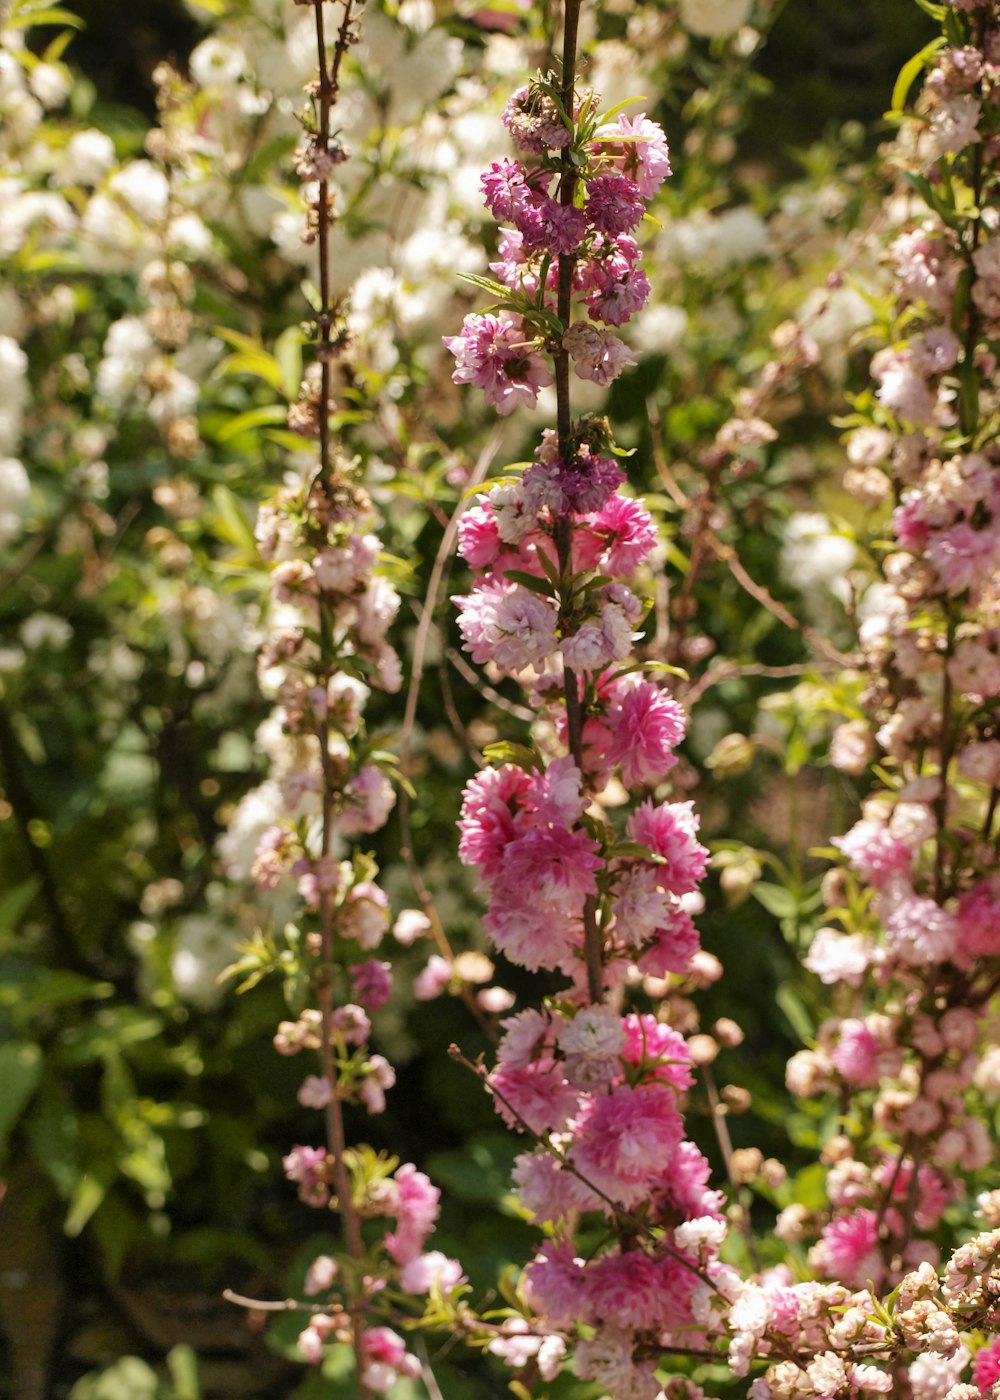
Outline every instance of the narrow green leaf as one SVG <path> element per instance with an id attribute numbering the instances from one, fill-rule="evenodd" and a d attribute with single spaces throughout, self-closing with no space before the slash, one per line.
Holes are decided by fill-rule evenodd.
<path id="1" fill-rule="evenodd" d="M 944 47 L 945 41 L 943 36 L 938 36 L 924 47 L 903 65 L 898 76 L 892 93 L 891 106 L 893 112 L 901 112 L 904 106 L 911 87 L 921 71 L 930 64 L 932 57 Z"/>
<path id="2" fill-rule="evenodd" d="M 40 1048 L 36 1044 L 11 1042 L 0 1046 L 0 1146 L 4 1143 L 37 1088 L 41 1078 L 43 1062 Z"/>
<path id="3" fill-rule="evenodd" d="M 220 535 L 238 548 L 251 554 L 256 554 L 256 542 L 253 530 L 246 517 L 236 496 L 227 486 L 219 483 L 212 490 L 211 497 L 219 517 L 216 526 Z"/>
<path id="4" fill-rule="evenodd" d="M 509 570 L 504 573 L 505 579 L 509 580 L 538 594 L 551 599 L 553 595 L 553 585 L 546 579 L 539 578 L 532 574 L 519 570 Z"/>

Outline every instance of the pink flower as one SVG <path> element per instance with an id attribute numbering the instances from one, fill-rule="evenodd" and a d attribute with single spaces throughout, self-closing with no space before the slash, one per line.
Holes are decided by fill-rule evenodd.
<path id="1" fill-rule="evenodd" d="M 287 1178 L 298 1185 L 300 1199 L 307 1204 L 318 1208 L 326 1205 L 330 1197 L 329 1185 L 331 1170 L 331 1164 L 325 1148 L 296 1145 L 281 1161 Z"/>
<path id="2" fill-rule="evenodd" d="M 663 182 L 672 173 L 665 134 L 660 126 L 641 113 L 631 119 L 621 113 L 615 123 L 607 123 L 597 129 L 595 146 L 598 154 L 610 155 L 620 161 L 624 173 L 633 179 L 642 197 L 648 200 L 656 194 Z M 623 138 L 618 145 L 614 142 L 616 137 Z"/>
<path id="3" fill-rule="evenodd" d="M 512 1178 L 518 1192 L 519 1203 L 533 1214 L 538 1221 L 555 1221 L 578 1210 L 591 1210 L 599 1208 L 600 1200 L 577 1177 L 562 1168 L 553 1156 L 544 1148 L 516 1157 Z"/>
<path id="4" fill-rule="evenodd" d="M 432 1184 L 427 1176 L 408 1162 L 399 1167 L 386 1185 L 389 1193 L 388 1212 L 396 1217 L 396 1230 L 385 1235 L 385 1247 L 397 1264 L 405 1264 L 419 1254 L 439 1212 L 440 1191 Z"/>
<path id="5" fill-rule="evenodd" d="M 878 1246 L 878 1217 L 874 1210 L 862 1209 L 835 1219 L 823 1228 L 820 1241 L 810 1253 L 810 1263 L 821 1273 L 850 1287 L 861 1288 L 871 1279 L 877 1286 L 885 1270 Z"/>
<path id="6" fill-rule="evenodd" d="M 660 887 L 659 868 L 648 864 L 632 863 L 624 867 L 616 876 L 613 904 L 616 934 L 625 947 L 638 948 L 654 936 L 670 919 L 675 906 L 672 896 Z"/>
<path id="7" fill-rule="evenodd" d="M 501 868 L 503 851 L 524 826 L 514 816 L 532 785 L 530 777 L 518 766 L 506 764 L 498 768 L 485 768 L 467 783 L 458 826 L 461 833 L 459 856 L 464 864 L 478 866 L 486 879 L 493 879 Z"/>
<path id="8" fill-rule="evenodd" d="M 862 934 L 841 934 L 831 928 L 824 927 L 817 930 L 803 964 L 826 985 L 833 985 L 842 981 L 853 987 L 860 987 L 873 957 L 873 949 L 869 940 Z"/>
<path id="9" fill-rule="evenodd" d="M 433 1287 L 446 1294 L 465 1280 L 460 1264 L 439 1251 L 432 1251 L 414 1257 L 406 1262 L 400 1274 L 400 1285 L 404 1292 L 412 1294 L 429 1294 Z"/>
<path id="10" fill-rule="evenodd" d="M 612 1199 L 631 1209 L 648 1196 L 650 1185 L 665 1174 L 673 1154 L 683 1137 L 683 1127 L 672 1090 L 662 1084 L 633 1087 L 622 1085 L 594 1100 L 577 1121 L 577 1130 L 571 1151 L 572 1162 L 586 1180 Z"/>
<path id="11" fill-rule="evenodd" d="M 903 962 L 913 967 L 927 967 L 950 960 L 958 953 L 960 946 L 960 928 L 954 915 L 942 908 L 931 898 L 910 895 L 895 902 L 883 919 L 887 943 Z"/>
<path id="12" fill-rule="evenodd" d="M 421 1001 L 427 1001 L 435 999 L 445 991 L 452 980 L 453 970 L 451 962 L 438 954 L 431 954 L 428 962 L 414 980 L 412 989 L 414 998 Z"/>
<path id="13" fill-rule="evenodd" d="M 623 233 L 631 233 L 641 220 L 645 211 L 644 199 L 637 184 L 623 174 L 608 173 L 597 176 L 587 184 L 587 196 L 584 213 L 592 226 L 599 231 L 612 236 Z"/>
<path id="14" fill-rule="evenodd" d="M 501 888 L 494 896 L 483 922 L 484 931 L 496 948 L 510 961 L 531 970 L 559 968 L 575 950 L 580 934 L 579 920 L 553 906 L 527 901 L 515 901 Z"/>
<path id="15" fill-rule="evenodd" d="M 530 830 L 509 843 L 504 851 L 499 877 L 519 901 L 556 904 L 572 913 L 580 911 L 585 896 L 597 892 L 594 874 L 603 864 L 596 841 L 581 830 L 553 826 Z"/>
<path id="16" fill-rule="evenodd" d="M 651 1078 L 668 1083 L 681 1093 L 694 1083 L 690 1065 L 690 1055 L 683 1036 L 667 1024 L 657 1021 L 653 1014 L 628 1014 L 622 1022 L 626 1035 L 625 1047 L 622 1052 L 622 1058 L 632 1064 L 641 1065 L 645 1074 Z"/>
<path id="17" fill-rule="evenodd" d="M 1000 902 L 987 882 L 982 881 L 959 898 L 957 915 L 959 930 L 959 941 L 962 952 L 973 957 L 990 957 L 1000 955 Z"/>
<path id="18" fill-rule="evenodd" d="M 863 820 L 856 823 L 843 837 L 833 838 L 832 843 L 845 855 L 853 869 L 870 881 L 876 889 L 881 888 L 895 875 L 909 872 L 912 862 L 912 852 L 907 846 L 893 838 L 885 824 L 871 820 Z"/>
<path id="19" fill-rule="evenodd" d="M 376 1011 L 386 1004 L 392 993 L 392 971 L 390 962 L 373 959 L 368 959 L 364 963 L 352 965 L 350 969 L 353 981 L 353 993 L 356 1001 L 370 1011 Z"/>
<path id="20" fill-rule="evenodd" d="M 670 973 L 684 973 L 688 971 L 695 956 L 700 950 L 700 937 L 691 917 L 684 909 L 675 908 L 664 925 L 656 930 L 653 941 L 638 960 L 639 969 L 646 976 L 663 977 Z"/>
<path id="21" fill-rule="evenodd" d="M 977 1352 L 973 1361 L 973 1382 L 983 1395 L 987 1395 L 993 1386 L 1000 1378 L 1000 1337 L 997 1337 Z"/>
<path id="22" fill-rule="evenodd" d="M 387 1394 L 401 1374 L 412 1379 L 420 1376 L 420 1365 L 416 1358 L 407 1353 L 403 1339 L 390 1329 L 383 1327 L 365 1329 L 362 1339 L 365 1364 L 360 1378 L 369 1389 L 381 1394 Z"/>
<path id="23" fill-rule="evenodd" d="M 552 1029 L 550 1019 L 537 1010 L 530 1008 L 504 1020 L 501 1024 L 504 1034 L 498 1046 L 498 1059 L 507 1066 L 526 1066 L 535 1059 L 539 1044 L 549 1036 Z"/>
<path id="24" fill-rule="evenodd" d="M 495 219 L 513 219 L 516 211 L 525 201 L 529 191 L 524 168 L 520 162 L 503 159 L 491 164 L 481 177 L 481 187 L 486 205 Z"/>
<path id="25" fill-rule="evenodd" d="M 667 890 L 678 896 L 693 892 L 705 874 L 708 851 L 694 838 L 700 822 L 690 802 L 657 805 L 649 798 L 630 816 L 627 827 L 630 838 L 664 859 L 664 863 L 657 866 L 660 881 Z"/>
<path id="26" fill-rule="evenodd" d="M 497 580 L 488 580 L 477 587 L 469 596 L 452 598 L 459 611 L 459 628 L 463 636 L 463 647 L 479 665 L 491 660 L 502 670 L 517 673 L 532 665 L 539 667 L 557 648 L 556 628 L 557 612 L 553 602 L 520 585 Z"/>
<path id="27" fill-rule="evenodd" d="M 560 1067 L 550 1054 L 525 1066 L 500 1064 L 490 1075 L 490 1085 L 494 1089 L 496 1109 L 509 1127 L 523 1132 L 525 1125 L 531 1132 L 562 1131 L 579 1106 L 579 1094 L 567 1081 Z"/>
<path id="28" fill-rule="evenodd" d="M 365 764 L 344 789 L 345 806 L 338 820 L 339 831 L 347 837 L 377 831 L 384 825 L 396 801 L 394 789 L 385 774 L 375 765 Z"/>
<path id="29" fill-rule="evenodd" d="M 605 760 L 612 765 L 620 765 L 621 781 L 630 789 L 645 784 L 656 785 L 677 761 L 672 750 L 682 741 L 686 728 L 686 716 L 680 705 L 649 682 L 640 680 L 627 690 L 617 705 L 608 711 L 607 722 L 613 735 Z"/>
<path id="30" fill-rule="evenodd" d="M 632 1250 L 620 1255 L 607 1254 L 585 1265 L 580 1282 L 579 1301 L 579 1319 L 592 1325 L 607 1323 L 622 1329 L 658 1331 L 664 1325 L 663 1302 L 660 1297 L 661 1271 L 654 1259 L 637 1250 Z"/>
<path id="31" fill-rule="evenodd" d="M 839 1042 L 830 1054 L 833 1064 L 844 1079 L 859 1087 L 875 1087 L 888 1068 L 881 1062 L 885 1047 L 865 1020 L 850 1018 L 841 1022 Z"/>
<path id="32" fill-rule="evenodd" d="M 994 572 L 998 550 L 998 541 L 995 529 L 976 530 L 963 520 L 935 536 L 927 547 L 927 555 L 938 575 L 941 585 L 949 595 L 953 596 L 985 583 Z"/>
<path id="33" fill-rule="evenodd" d="M 570 1242 L 556 1239 L 545 1243 L 525 1269 L 528 1296 L 532 1305 L 552 1327 L 565 1327 L 574 1325 L 577 1319 L 583 1261 L 575 1257 Z"/>
<path id="34" fill-rule="evenodd" d="M 305 1078 L 297 1093 L 297 1100 L 305 1107 L 317 1109 L 322 1108 L 330 1102 L 332 1097 L 332 1089 L 329 1081 L 326 1077 L 312 1075 Z"/>
<path id="35" fill-rule="evenodd" d="M 650 294 L 651 289 L 647 274 L 640 268 L 634 268 L 621 276 L 600 267 L 595 271 L 594 288 L 584 299 L 590 318 L 617 326 L 623 325 L 644 306 Z"/>
<path id="36" fill-rule="evenodd" d="M 658 1192 L 668 1200 L 673 1211 L 679 1211 L 686 1219 L 696 1219 L 703 1216 L 722 1218 L 724 1199 L 721 1192 L 710 1188 L 711 1169 L 707 1160 L 695 1144 L 686 1140 L 680 1143 L 671 1158 L 669 1170 L 658 1183 Z"/>
<path id="37" fill-rule="evenodd" d="M 640 565 L 646 561 L 657 542 L 657 532 L 649 512 L 643 502 L 615 493 L 595 518 L 589 522 L 591 528 L 603 542 L 603 547 L 596 559 L 600 567 L 610 573 L 630 577 Z"/>
<path id="38" fill-rule="evenodd" d="M 514 208 L 511 216 L 522 237 L 522 246 L 527 253 L 546 253 L 555 258 L 574 253 L 579 247 L 587 233 L 587 218 L 583 210 L 562 203 L 541 192 L 531 191 L 525 200 Z"/>
<path id="39" fill-rule="evenodd" d="M 486 569 L 494 562 L 501 548 L 495 513 L 490 506 L 476 505 L 466 510 L 461 517 L 458 529 L 458 552 L 474 570 Z"/>
<path id="40" fill-rule="evenodd" d="M 444 337 L 444 343 L 457 359 L 452 377 L 455 384 L 471 383 L 483 389 L 486 403 L 495 407 L 501 415 L 509 414 L 520 405 L 534 408 L 539 388 L 552 383 L 551 375 L 542 357 L 532 350 L 533 343 L 520 319 L 508 313 L 478 315 L 473 313 L 465 316 L 461 336 Z"/>

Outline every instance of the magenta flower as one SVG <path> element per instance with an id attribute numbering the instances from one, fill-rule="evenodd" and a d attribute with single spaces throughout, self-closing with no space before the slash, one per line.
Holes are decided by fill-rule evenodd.
<path id="1" fill-rule="evenodd" d="M 514 219 L 516 212 L 528 197 L 529 189 L 524 168 L 519 162 L 504 159 L 498 162 L 493 162 L 483 174 L 480 182 L 485 204 L 495 219 Z"/>
<path id="2" fill-rule="evenodd" d="M 1000 1337 L 996 1337 L 977 1352 L 973 1361 L 973 1381 L 982 1395 L 988 1395 L 991 1389 L 1000 1378 Z"/>
<path id="3" fill-rule="evenodd" d="M 671 1157 L 683 1138 L 683 1125 L 673 1091 L 663 1084 L 637 1086 L 620 1085 L 608 1095 L 597 1098 L 579 1119 L 571 1153 L 573 1163 L 586 1180 L 612 1199 L 632 1209 L 649 1195 L 650 1187 L 667 1173 Z"/>
<path id="4" fill-rule="evenodd" d="M 636 182 L 622 174 L 608 173 L 596 177 L 588 183 L 585 213 L 588 221 L 598 231 L 612 236 L 631 232 L 640 222 L 645 211 L 645 202 Z"/>
<path id="5" fill-rule="evenodd" d="M 607 722 L 613 736 L 605 758 L 611 765 L 620 764 L 622 780 L 627 787 L 657 784 L 677 761 L 672 750 L 682 741 L 686 728 L 686 716 L 681 706 L 657 687 L 646 681 L 638 681 L 608 713 Z"/>
<path id="6" fill-rule="evenodd" d="M 522 245 L 525 251 L 533 253 L 548 253 L 555 257 L 575 253 L 587 235 L 587 217 L 583 210 L 564 204 L 541 192 L 533 191 L 513 211 L 511 217 L 522 237 Z"/>
<path id="7" fill-rule="evenodd" d="M 457 360 L 451 379 L 457 384 L 471 383 L 482 389 L 486 403 L 495 407 L 501 415 L 509 414 L 520 405 L 534 408 L 540 388 L 552 383 L 552 378 L 543 358 L 533 350 L 534 341 L 528 336 L 523 321 L 509 313 L 479 315 L 472 313 L 464 317 L 462 335 L 442 338 Z"/>
<path id="8" fill-rule="evenodd" d="M 503 854 L 502 868 L 499 875 L 518 902 L 556 904 L 571 911 L 578 910 L 586 895 L 597 893 L 593 871 L 601 868 L 603 863 L 596 840 L 580 830 L 554 826 L 531 830 L 509 843 Z"/>
<path id="9" fill-rule="evenodd" d="M 485 879 L 491 879 L 499 872 L 504 849 L 523 828 L 523 822 L 517 823 L 514 813 L 531 787 L 531 778 L 516 765 L 507 764 L 497 768 L 485 768 L 470 780 L 466 787 L 458 826 L 461 833 L 459 856 L 464 864 L 478 866 Z"/>
<path id="10" fill-rule="evenodd" d="M 862 1209 L 833 1220 L 823 1229 L 820 1240 L 810 1253 L 810 1261 L 819 1272 L 850 1287 L 861 1289 L 870 1279 L 877 1284 L 884 1275 L 884 1266 L 878 1246 L 878 1217 L 874 1210 Z"/>
<path id="11" fill-rule="evenodd" d="M 666 889 L 678 896 L 693 892 L 705 874 L 708 851 L 696 839 L 699 821 L 691 802 L 656 805 L 649 798 L 629 817 L 628 828 L 630 837 L 664 859 L 665 864 L 657 867 L 660 879 Z"/>

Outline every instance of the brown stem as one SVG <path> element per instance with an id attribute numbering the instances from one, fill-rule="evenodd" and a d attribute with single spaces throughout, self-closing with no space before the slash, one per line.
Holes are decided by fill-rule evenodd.
<path id="1" fill-rule="evenodd" d="M 345 1158 L 346 1134 L 333 1049 L 333 977 L 334 909 L 331 891 L 323 890 L 320 897 L 320 968 L 316 984 L 322 1025 L 320 1055 L 323 1074 L 332 1090 L 325 1112 L 326 1143 L 333 1162 L 334 1188 L 342 1221 L 346 1248 L 351 1259 L 360 1263 L 364 1253 L 360 1219 L 353 1200 L 350 1175 Z M 333 473 L 329 416 L 335 309 L 332 299 L 329 240 L 331 221 L 328 178 L 319 180 L 317 215 L 320 307 L 318 318 L 320 377 L 320 400 L 318 416 L 320 480 L 328 487 Z M 330 115 L 337 91 L 340 64 L 349 45 L 353 0 L 345 0 L 332 60 L 328 63 L 323 0 L 314 0 L 319 77 L 319 128 L 316 141 L 323 156 L 330 152 Z M 330 766 L 327 728 L 321 725 L 319 735 L 324 776 L 321 853 L 324 858 L 330 854 L 335 820 L 334 778 Z M 360 1400 L 371 1400 L 372 1392 L 364 1382 L 363 1308 L 359 1297 L 348 1300 Z"/>
<path id="2" fill-rule="evenodd" d="M 746 1244 L 754 1269 L 759 1273 L 763 1267 L 756 1240 L 751 1227 L 745 1200 L 747 1194 L 742 1184 L 737 1180 L 733 1167 L 733 1146 L 726 1119 L 726 1109 L 720 1098 L 710 1066 L 704 1064 L 701 1071 L 710 1107 L 710 1114 L 730 1185 L 740 1212 L 738 1226 Z"/>
<path id="3" fill-rule="evenodd" d="M 328 1306 L 321 1304 L 308 1304 L 295 1299 L 273 1300 L 263 1300 L 251 1298 L 226 1287 L 221 1294 L 225 1301 L 252 1311 L 267 1312 L 284 1312 L 295 1311 L 314 1315 L 328 1312 Z"/>
<path id="4" fill-rule="evenodd" d="M 343 1111 L 333 1050 L 333 975 L 334 909 L 331 891 L 323 890 L 320 895 L 319 911 L 321 938 L 320 967 L 317 979 L 317 990 L 321 1022 L 320 1058 L 323 1076 L 331 1088 L 331 1095 L 324 1112 L 327 1149 L 333 1161 L 333 1183 L 343 1227 L 346 1249 L 352 1261 L 361 1262 L 364 1252 L 360 1220 L 353 1198 L 350 1175 L 345 1158 L 346 1138 Z M 321 727 L 320 734 L 324 772 L 321 855 L 325 859 L 330 852 L 335 821 L 333 778 L 330 768 L 327 732 Z M 352 1323 L 352 1339 L 357 1371 L 360 1400 L 371 1400 L 372 1393 L 361 1379 L 364 1369 L 363 1326 L 363 1309 L 359 1297 L 347 1299 L 346 1308 Z"/>
<path id="5" fill-rule="evenodd" d="M 320 285 L 320 308 L 317 320 L 319 336 L 318 354 L 320 366 L 319 447 L 321 479 L 328 483 L 331 470 L 331 441 L 329 419 L 335 310 L 331 290 L 329 239 L 331 227 L 331 213 L 329 205 L 329 180 L 324 177 L 319 182 L 317 206 L 317 235 Z M 319 150 L 326 156 L 330 149 L 330 116 L 338 88 L 340 65 L 350 43 L 350 30 L 354 0 L 341 0 L 343 11 L 331 62 L 328 67 L 323 0 L 313 0 L 316 24 L 316 40 L 319 69 L 319 128 L 317 139 Z"/>
<path id="6" fill-rule="evenodd" d="M 948 622 L 946 651 L 944 660 L 941 705 L 941 726 L 939 744 L 940 789 L 934 802 L 934 810 L 936 825 L 936 840 L 934 874 L 934 891 L 936 902 L 941 903 L 946 896 L 945 859 L 946 849 L 944 839 L 948 815 L 948 795 L 947 778 L 954 745 L 955 735 L 952 711 L 953 705 L 953 687 L 949 666 L 955 643 L 955 625 L 950 616 Z"/>
<path id="7" fill-rule="evenodd" d="M 553 354 L 557 405 L 557 432 L 559 457 L 568 464 L 574 453 L 570 391 L 570 368 L 568 352 L 560 341 Z M 562 66 L 560 99 L 568 120 L 573 122 L 575 103 L 575 71 L 581 0 L 566 0 L 563 23 Z M 594 896 L 586 896 L 583 908 L 584 954 L 590 1003 L 599 1003 L 603 997 L 603 948 L 597 920 L 597 904 Z M 569 666 L 565 666 L 563 685 L 566 710 L 568 747 L 578 769 L 583 773 L 583 708 L 578 676 Z M 573 254 L 560 254 L 558 260 L 557 313 L 561 326 L 568 329 L 572 313 L 572 284 L 576 259 Z M 567 591 L 572 569 L 572 520 L 566 515 L 555 522 L 555 544 L 563 589 Z M 562 152 L 559 191 L 560 203 L 568 206 L 574 202 L 578 176 L 568 146 Z"/>

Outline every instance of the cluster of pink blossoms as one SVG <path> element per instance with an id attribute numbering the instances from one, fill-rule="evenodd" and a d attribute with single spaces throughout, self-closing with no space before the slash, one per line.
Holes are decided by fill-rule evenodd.
<path id="1" fill-rule="evenodd" d="M 544 432 L 530 467 L 484 491 L 461 519 L 459 550 L 475 576 L 471 593 L 455 599 L 464 646 L 476 662 L 521 680 L 545 725 L 547 760 L 484 769 L 465 789 L 459 851 L 488 901 L 484 930 L 511 963 L 562 973 L 569 983 L 557 1003 L 508 1017 L 488 1084 L 508 1126 L 534 1135 L 539 1144 L 518 1157 L 514 1177 L 520 1200 L 549 1236 L 523 1274 L 524 1314 L 510 1317 L 487 1348 L 513 1365 L 531 1364 L 548 1380 L 568 1364 L 621 1400 L 654 1400 L 663 1393 L 655 1370 L 661 1350 L 689 1345 L 693 1295 L 710 1280 L 726 1232 L 720 1194 L 709 1187 L 709 1164 L 685 1133 L 682 1111 L 693 1076 L 687 1041 L 669 1022 L 667 1000 L 658 1014 L 621 1009 L 627 986 L 639 983 L 682 991 L 717 974 L 700 946 L 693 920 L 707 857 L 692 804 L 659 795 L 687 726 L 682 707 L 631 661 L 645 607 L 637 588 L 657 538 L 646 506 L 625 494 L 606 423 L 588 418 Z M 515 93 L 504 121 L 528 161 L 496 161 L 482 178 L 485 201 L 496 217 L 509 220 L 493 267 L 506 300 L 499 315 L 467 316 L 462 334 L 445 341 L 456 357 L 455 381 L 476 383 L 500 413 L 535 403 L 537 388 L 569 373 L 606 385 L 632 360 L 622 342 L 599 323 L 621 326 L 644 302 L 650 290 L 632 234 L 670 166 L 662 130 L 644 117 L 600 125 L 592 95 L 579 102 L 573 131 L 563 122 L 545 82 Z M 612 780 L 646 795 L 616 827 L 600 798 Z M 614 1242 L 598 1250 L 578 1244 L 578 1233 L 600 1219 Z M 571 147 L 580 155 L 569 187 L 561 154 Z"/>
<path id="2" fill-rule="evenodd" d="M 643 115 L 598 125 L 593 93 L 579 104 L 577 131 L 571 132 L 560 118 L 552 96 L 537 82 L 517 91 L 505 107 L 504 122 L 525 159 L 494 162 L 481 178 L 485 203 L 496 219 L 511 221 L 499 237 L 499 259 L 491 264 L 505 308 L 496 313 L 467 315 L 460 335 L 444 340 L 457 359 L 453 380 L 482 388 L 486 402 L 505 415 L 519 406 L 534 407 L 539 389 L 554 382 L 545 354 L 552 351 L 552 327 L 541 313 L 555 309 L 560 257 L 572 257 L 572 290 L 586 309 L 588 319 L 559 327 L 561 347 L 571 355 L 577 376 L 607 386 L 634 360 L 621 340 L 603 326 L 622 326 L 643 307 L 651 291 L 634 234 L 649 201 L 671 171 L 663 129 Z M 568 202 L 553 192 L 553 182 L 562 180 L 560 154 L 574 141 L 581 156 L 576 198 Z"/>
<path id="3" fill-rule="evenodd" d="M 870 508 L 895 501 L 882 580 L 870 587 L 860 606 L 860 644 L 870 678 L 865 700 L 873 720 L 847 723 L 834 739 L 833 763 L 859 776 L 879 750 L 881 784 L 865 802 L 860 820 L 835 843 L 846 862 L 823 885 L 831 925 L 817 932 L 805 964 L 838 997 L 841 1013 L 820 1026 L 815 1045 L 789 1063 L 788 1086 L 805 1099 L 827 1091 L 855 1107 L 823 1149 L 829 1209 L 818 1214 L 792 1204 L 779 1217 L 778 1234 L 791 1244 L 812 1244 L 808 1260 L 818 1275 L 851 1289 L 900 1290 L 892 1310 L 895 1326 L 879 1343 L 869 1311 L 865 1344 L 896 1359 L 881 1388 L 921 1400 L 968 1400 L 993 1393 L 1000 1370 L 1000 1338 L 975 1352 L 971 1384 L 963 1379 L 971 1354 L 962 1332 L 996 1331 L 995 1244 L 1000 1208 L 994 1192 L 979 1195 L 977 1214 L 993 1230 L 962 1248 L 977 1256 L 987 1290 L 966 1312 L 952 1285 L 961 1248 L 938 1277 L 941 1253 L 935 1238 L 946 1210 L 962 1207 L 973 1222 L 966 1181 L 992 1164 L 995 1150 L 982 1105 L 1000 1099 L 1000 1076 L 989 1007 L 1000 976 L 1000 888 L 995 817 L 1000 791 L 1000 427 L 995 380 L 1000 341 L 1000 239 L 995 211 L 1000 190 L 1000 18 L 994 5 L 967 2 L 946 17 L 947 40 L 934 56 L 898 159 L 929 197 L 887 250 L 896 291 L 896 338 L 873 356 L 875 392 L 867 420 L 848 435 L 846 487 Z M 867 1388 L 855 1377 L 810 1385 L 773 1365 L 753 1393 L 767 1400 L 793 1395 L 853 1395 Z"/>
<path id="4" fill-rule="evenodd" d="M 400 604 L 393 586 L 377 572 L 380 550 L 370 499 L 347 467 L 338 466 L 332 481 L 316 477 L 297 488 L 286 487 L 260 509 L 256 532 L 261 555 L 271 566 L 272 597 L 268 633 L 259 661 L 262 686 L 277 702 L 257 737 L 270 758 L 270 777 L 251 799 L 272 818 L 258 836 L 249 877 L 284 916 L 300 905 L 291 952 L 330 994 L 326 1012 L 312 1005 L 278 1027 L 274 1045 L 281 1055 L 318 1054 L 322 1073 L 305 1075 L 297 1097 L 302 1105 L 327 1115 L 332 1104 L 359 1103 L 370 1113 L 380 1113 L 396 1075 L 390 1062 L 371 1047 L 372 1019 L 392 993 L 392 964 L 376 955 L 393 922 L 374 860 L 348 844 L 382 827 L 396 800 L 385 762 L 366 734 L 364 708 L 373 687 L 393 692 L 401 685 L 399 659 L 385 636 Z M 298 1341 L 304 1360 L 319 1365 L 330 1342 L 353 1340 L 359 1319 L 376 1310 L 387 1282 L 417 1299 L 435 1289 L 447 1292 L 465 1281 L 458 1263 L 424 1247 L 438 1212 L 439 1190 L 411 1164 L 366 1174 L 364 1153 L 333 1150 L 328 1131 L 323 1146 L 295 1145 L 284 1159 L 284 1171 L 304 1202 L 318 1209 L 342 1209 L 340 1194 L 349 1181 L 355 1212 L 389 1221 L 381 1241 L 365 1246 L 364 1292 L 358 1295 L 358 1260 L 319 1256 L 310 1269 L 304 1292 L 324 1309 L 315 1311 Z M 369 1393 L 386 1393 L 400 1376 L 418 1376 L 419 1365 L 397 1333 L 385 1326 L 363 1326 L 361 1383 Z M 397 920 L 398 939 L 406 944 L 425 929 L 427 920 L 411 911 Z"/>

